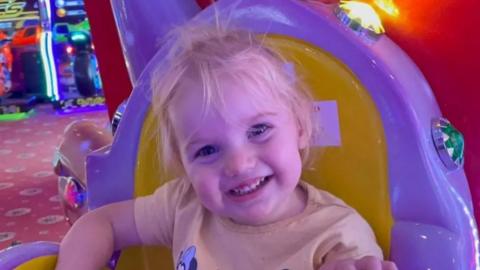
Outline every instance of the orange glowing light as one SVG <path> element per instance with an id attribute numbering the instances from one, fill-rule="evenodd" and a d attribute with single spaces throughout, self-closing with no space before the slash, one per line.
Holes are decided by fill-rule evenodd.
<path id="1" fill-rule="evenodd" d="M 371 30 L 377 34 L 381 34 L 385 32 L 380 18 L 373 8 L 368 4 L 363 2 L 353 1 L 341 1 L 339 6 L 347 15 L 350 19 L 355 21 L 360 24 L 363 28 Z"/>
<path id="2" fill-rule="evenodd" d="M 56 13 L 58 17 L 62 18 L 66 16 L 66 10 L 64 8 L 60 8 L 56 10 Z"/>
<path id="3" fill-rule="evenodd" d="M 393 0 L 375 0 L 374 3 L 376 6 L 389 15 L 393 17 L 397 17 L 399 14 L 399 10 L 395 4 Z"/>

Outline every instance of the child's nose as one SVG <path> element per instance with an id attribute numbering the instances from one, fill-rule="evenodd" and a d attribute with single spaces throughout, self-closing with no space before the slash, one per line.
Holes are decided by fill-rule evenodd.
<path id="1" fill-rule="evenodd" d="M 247 174 L 255 167 L 256 159 L 254 153 L 250 150 L 245 148 L 243 149 L 239 149 L 231 152 L 225 157 L 224 170 L 226 176 L 231 177 L 240 177 L 243 175 Z"/>

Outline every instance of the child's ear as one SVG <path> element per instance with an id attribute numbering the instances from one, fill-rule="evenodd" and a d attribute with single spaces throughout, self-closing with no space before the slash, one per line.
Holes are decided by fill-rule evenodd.
<path id="1" fill-rule="evenodd" d="M 304 132 L 303 128 L 299 127 L 298 128 L 298 147 L 301 151 L 302 150 L 308 147 L 309 143 L 309 138 L 307 138 L 306 132 Z"/>

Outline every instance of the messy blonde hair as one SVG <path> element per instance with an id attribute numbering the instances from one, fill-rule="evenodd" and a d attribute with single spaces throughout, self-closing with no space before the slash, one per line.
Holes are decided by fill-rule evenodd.
<path id="1" fill-rule="evenodd" d="M 299 128 L 308 139 L 308 146 L 300 151 L 304 167 L 309 161 L 309 150 L 313 134 L 313 107 L 311 95 L 297 78 L 292 64 L 290 64 L 277 52 L 271 46 L 267 47 L 268 38 L 242 30 L 223 27 L 219 25 L 197 24 L 190 23 L 173 30 L 169 35 L 169 51 L 163 64 L 157 68 L 152 77 L 152 104 L 154 115 L 158 117 L 159 153 L 166 171 L 172 170 L 177 173 L 184 173 L 179 146 L 172 123 L 171 112 L 172 100 L 177 96 L 179 83 L 184 78 L 193 74 L 199 79 L 199 87 L 194 88 L 202 92 L 204 113 L 213 108 L 219 110 L 226 110 L 223 97 L 226 90 L 219 87 L 218 80 L 225 75 L 239 82 L 248 82 L 255 87 L 244 87 L 245 94 L 252 96 L 252 102 L 259 106 L 259 100 L 273 99 L 290 110 L 297 122 Z"/>

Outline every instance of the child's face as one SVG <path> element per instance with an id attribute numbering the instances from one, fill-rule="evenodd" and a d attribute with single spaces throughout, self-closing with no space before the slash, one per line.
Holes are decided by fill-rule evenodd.
<path id="1" fill-rule="evenodd" d="M 223 217 L 227 217 L 238 223 L 252 225 L 268 224 L 292 216 L 304 207 L 305 200 L 303 192 L 297 186 L 302 168 L 301 157 L 299 151 L 306 143 L 299 130 L 296 120 L 290 111 L 273 100 L 262 100 L 259 107 L 253 104 L 249 95 L 242 94 L 242 88 L 249 86 L 228 78 L 220 79 L 220 87 L 225 87 L 225 111 L 221 113 L 212 109 L 202 117 L 202 95 L 197 82 L 192 80 L 186 80 L 182 82 L 179 93 L 174 102 L 171 114 L 182 161 L 187 177 L 191 182 L 202 204 L 212 212 Z"/>

